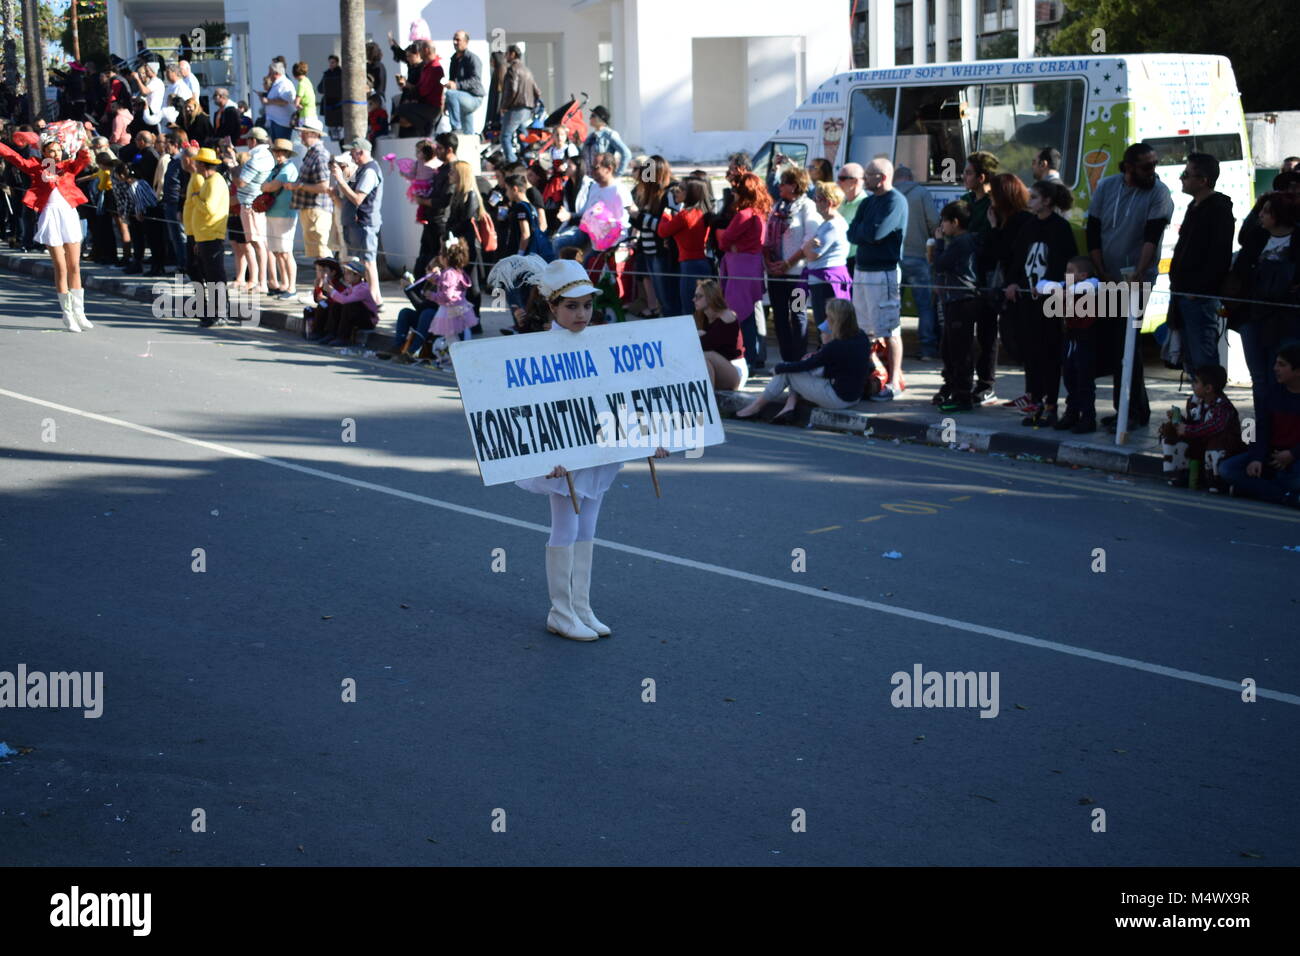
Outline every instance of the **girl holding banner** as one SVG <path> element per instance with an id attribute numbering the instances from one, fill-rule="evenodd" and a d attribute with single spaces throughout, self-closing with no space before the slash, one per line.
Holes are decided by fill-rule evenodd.
<path id="1" fill-rule="evenodd" d="M 558 465 L 548 475 L 515 482 L 521 489 L 548 496 L 551 513 L 551 534 L 546 547 L 546 565 L 551 607 L 547 620 L 548 631 L 576 641 L 595 641 L 611 634 L 610 628 L 594 617 L 589 600 L 595 529 L 604 496 L 623 463 L 611 463 L 570 471 Z M 597 291 L 583 266 L 574 260 L 557 260 L 548 264 L 538 256 L 515 257 L 511 273 L 515 279 L 536 286 L 550 308 L 553 323 L 544 337 L 580 335 L 591 323 L 593 298 Z M 655 458 L 668 457 L 668 452 L 661 447 L 655 451 Z"/>

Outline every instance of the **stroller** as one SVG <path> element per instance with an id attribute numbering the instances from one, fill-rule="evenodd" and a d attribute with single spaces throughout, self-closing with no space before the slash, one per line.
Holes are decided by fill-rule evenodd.
<path id="1" fill-rule="evenodd" d="M 518 134 L 518 155 L 526 162 L 531 163 L 559 145 L 554 130 L 560 127 L 565 129 L 571 143 L 580 147 L 589 132 L 583 114 L 583 110 L 590 97 L 583 91 L 577 96 L 572 95 L 565 105 L 547 115 L 544 103 L 538 103 L 532 124 Z"/>

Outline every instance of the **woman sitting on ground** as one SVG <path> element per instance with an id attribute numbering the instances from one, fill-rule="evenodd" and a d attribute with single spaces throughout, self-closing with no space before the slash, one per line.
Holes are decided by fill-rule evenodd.
<path id="1" fill-rule="evenodd" d="M 697 282 L 693 300 L 694 310 L 711 384 L 715 390 L 736 390 L 744 387 L 748 377 L 748 367 L 744 359 L 743 335 L 736 314 L 728 307 L 719 282 L 713 279 L 702 279 Z"/>
<path id="2" fill-rule="evenodd" d="M 774 424 L 793 421 L 798 401 L 801 397 L 820 407 L 842 409 L 853 406 L 861 400 L 872 367 L 871 340 L 860 330 L 851 302 L 835 298 L 827 304 L 827 320 L 831 329 L 831 339 L 817 352 L 805 357 L 802 361 L 777 364 L 774 376 L 761 395 L 736 413 L 736 418 L 745 419 L 757 416 L 766 403 L 778 400 L 788 389 L 791 393 L 780 413 L 773 420 Z"/>

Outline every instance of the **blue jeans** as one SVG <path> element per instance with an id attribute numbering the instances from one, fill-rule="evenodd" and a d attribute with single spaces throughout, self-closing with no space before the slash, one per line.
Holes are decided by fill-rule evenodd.
<path id="1" fill-rule="evenodd" d="M 526 128 L 532 119 L 533 111 L 529 109 L 506 110 L 502 115 L 501 139 L 504 156 L 507 162 L 513 162 L 517 161 L 516 144 L 516 134 L 522 129 Z"/>
<path id="2" fill-rule="evenodd" d="M 477 97 L 460 90 L 447 90 L 444 95 L 445 108 L 453 131 L 473 134 L 473 115 L 482 103 L 483 97 Z"/>
<path id="3" fill-rule="evenodd" d="M 165 230 L 174 256 L 177 269 L 183 272 L 187 271 L 187 246 L 181 223 L 181 211 L 179 205 L 175 203 L 164 203 Z"/>
<path id="4" fill-rule="evenodd" d="M 667 255 L 652 256 L 641 256 L 645 266 L 645 271 L 649 273 L 654 290 L 660 306 L 660 311 L 663 316 L 675 316 L 683 314 L 682 304 L 679 300 L 679 282 L 667 273 L 673 270 Z"/>
<path id="5" fill-rule="evenodd" d="M 397 318 L 395 335 L 392 348 L 395 351 L 401 348 L 410 332 L 414 332 L 414 338 L 412 344 L 412 352 L 418 351 L 427 335 L 431 323 L 436 314 L 436 307 L 424 308 L 417 314 L 415 308 L 405 308 L 400 311 Z"/>
<path id="6" fill-rule="evenodd" d="M 679 262 L 677 271 L 682 274 L 678 279 L 680 303 L 682 309 L 689 313 L 694 310 L 693 299 L 696 289 L 697 282 L 701 279 L 714 278 L 715 274 L 712 263 L 708 258 Z"/>
<path id="7" fill-rule="evenodd" d="M 561 249 L 568 247 L 584 247 L 588 245 L 590 240 L 587 234 L 580 229 L 575 220 L 569 220 L 574 224 L 565 226 L 554 233 L 551 237 L 551 243 L 557 257 Z"/>
<path id="8" fill-rule="evenodd" d="M 1264 462 L 1261 476 L 1257 478 L 1247 476 L 1246 468 L 1252 459 L 1251 453 L 1247 452 L 1219 463 L 1219 477 L 1237 489 L 1252 497 L 1271 502 L 1282 502 L 1285 495 L 1300 493 L 1300 461 L 1294 461 L 1284 469 L 1277 471 Z"/>
<path id="9" fill-rule="evenodd" d="M 924 257 L 910 256 L 903 256 L 900 263 L 903 283 L 910 288 L 915 301 L 918 315 L 918 334 L 921 353 L 928 355 L 938 355 L 940 348 L 940 333 L 938 315 L 934 304 L 931 286 L 932 280 L 930 265 Z"/>
<path id="10" fill-rule="evenodd" d="M 1281 345 L 1300 337 L 1300 317 L 1286 321 L 1280 331 L 1273 329 L 1273 334 L 1266 338 L 1264 324 L 1261 320 L 1246 321 L 1239 329 L 1244 357 L 1252 379 L 1252 390 L 1255 413 L 1259 415 L 1263 405 L 1263 399 L 1273 380 L 1273 365 Z"/>
<path id="11" fill-rule="evenodd" d="M 290 126 L 285 126 L 272 121 L 268 117 L 267 122 L 267 132 L 272 140 L 279 138 L 284 139 L 292 139 L 292 130 Z"/>
<path id="12" fill-rule="evenodd" d="M 766 341 L 758 336 L 756 320 L 752 311 L 747 317 L 741 320 L 742 339 L 745 351 L 745 359 L 751 372 L 765 367 L 766 359 Z"/>
<path id="13" fill-rule="evenodd" d="M 1197 368 L 1219 364 L 1218 341 L 1220 324 L 1218 315 L 1219 301 L 1215 299 L 1174 295 L 1183 325 L 1183 366 L 1189 374 L 1194 374 Z"/>

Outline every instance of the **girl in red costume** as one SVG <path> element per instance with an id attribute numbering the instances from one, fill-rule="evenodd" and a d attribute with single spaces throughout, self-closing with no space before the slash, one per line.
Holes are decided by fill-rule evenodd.
<path id="1" fill-rule="evenodd" d="M 47 133 L 42 142 L 42 160 L 24 157 L 0 142 L 0 156 L 29 176 L 32 185 L 24 197 L 23 203 L 40 214 L 34 241 L 47 247 L 54 265 L 56 289 L 67 331 L 77 332 L 93 328 L 84 311 L 84 296 L 79 269 L 82 236 L 81 225 L 76 208 L 88 201 L 75 183 L 75 177 L 89 165 L 90 153 L 84 146 L 73 159 L 64 159 L 62 144 L 57 137 Z"/>

